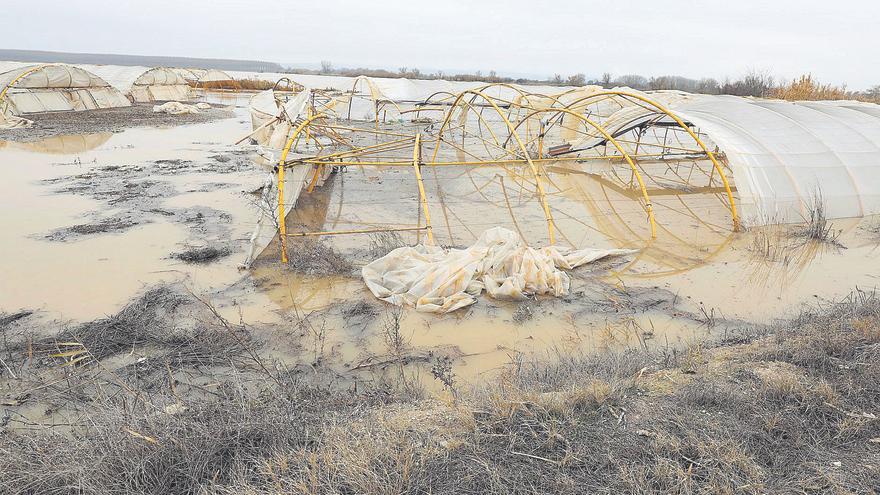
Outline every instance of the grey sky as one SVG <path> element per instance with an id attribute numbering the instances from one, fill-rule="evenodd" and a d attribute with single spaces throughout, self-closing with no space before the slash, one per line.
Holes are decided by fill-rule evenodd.
<path id="1" fill-rule="evenodd" d="M 478 70 L 542 76 L 582 72 L 593 77 L 602 73 L 655 75 L 676 74 L 692 77 L 735 77 L 751 68 L 766 69 L 783 78 L 810 71 L 823 82 L 844 83 L 856 90 L 880 83 L 880 0 L 758 0 L 574 1 L 547 2 L 514 0 L 503 1 L 327 0 L 304 2 L 221 0 L 153 0 L 149 1 L 99 0 L 5 0 L 0 10 L 4 47 L 64 51 L 257 59 L 300 65 L 329 60 L 336 65 L 395 68 L 403 66 L 434 70 Z"/>

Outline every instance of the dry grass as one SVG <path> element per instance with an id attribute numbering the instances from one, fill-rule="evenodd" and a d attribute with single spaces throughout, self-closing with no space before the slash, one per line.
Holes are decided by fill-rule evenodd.
<path id="1" fill-rule="evenodd" d="M 377 232 L 379 233 L 369 234 L 369 245 L 367 254 L 370 259 L 377 259 L 383 257 L 392 251 L 396 249 L 407 245 L 401 236 L 398 232 Z"/>
<path id="2" fill-rule="evenodd" d="M 682 352 L 636 350 L 587 356 L 560 355 L 545 363 L 517 359 L 499 376 L 475 390 L 461 390 L 455 403 L 417 402 L 390 389 L 360 389 L 357 394 L 310 385 L 295 374 L 266 370 L 271 380 L 253 381 L 236 374 L 217 388 L 214 400 L 187 400 L 173 411 L 143 413 L 103 399 L 84 425 L 66 434 L 54 430 L 10 431 L 0 437 L 0 493 L 245 493 L 509 494 L 556 493 L 872 493 L 880 489 L 880 329 L 880 301 L 874 295 L 856 291 L 848 300 L 806 312 L 795 320 L 776 323 L 763 334 L 744 333 L 735 345 L 693 348 Z M 391 316 L 385 341 L 389 349 L 401 349 L 398 318 Z"/>
<path id="3" fill-rule="evenodd" d="M 751 230 L 751 240 L 750 251 L 760 259 L 785 265 L 793 264 L 806 266 L 820 250 L 821 244 L 836 248 L 844 247 L 838 240 L 842 230 L 836 230 L 827 217 L 826 206 L 821 190 L 816 190 L 811 196 L 809 200 L 805 205 L 807 213 L 800 225 L 788 226 L 771 219 L 764 221 L 764 225 Z"/>
<path id="4" fill-rule="evenodd" d="M 848 92 L 845 86 L 835 86 L 831 84 L 823 84 L 813 79 L 812 74 L 805 74 L 787 83 L 785 83 L 773 89 L 771 93 L 771 97 L 792 101 L 838 100 L 855 99 L 864 99 L 862 94 Z"/>
<path id="5" fill-rule="evenodd" d="M 812 240 L 822 242 L 838 245 L 837 239 L 840 234 L 839 230 L 835 231 L 832 224 L 828 220 L 826 214 L 826 204 L 822 195 L 821 190 L 817 190 L 811 197 L 807 205 L 808 212 L 804 227 L 796 232 L 796 235 Z"/>
<path id="6" fill-rule="evenodd" d="M 247 91 L 263 91 L 274 88 L 281 91 L 299 92 L 305 88 L 301 85 L 294 82 L 283 82 L 277 85 L 273 82 L 257 79 L 247 78 L 243 79 L 222 81 L 196 82 L 191 83 L 191 86 L 198 88 L 212 90 Z"/>
<path id="7" fill-rule="evenodd" d="M 326 240 L 309 237 L 303 237 L 293 240 L 289 240 L 287 245 L 288 253 L 289 267 L 299 273 L 310 275 L 351 275 L 355 268 L 351 261 L 335 250 Z"/>

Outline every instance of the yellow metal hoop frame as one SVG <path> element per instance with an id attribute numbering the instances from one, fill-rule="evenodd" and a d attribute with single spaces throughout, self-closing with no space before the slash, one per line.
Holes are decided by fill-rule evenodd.
<path id="1" fill-rule="evenodd" d="M 278 193 L 279 238 L 281 253 L 281 261 L 286 264 L 288 260 L 286 246 L 286 220 L 284 200 L 284 180 L 287 157 L 293 144 L 301 132 L 312 122 L 318 119 L 327 117 L 323 114 L 317 114 L 308 118 L 298 125 L 289 137 L 283 150 L 277 167 Z"/>
<path id="2" fill-rule="evenodd" d="M 573 111 L 566 108 L 555 108 L 551 109 L 536 110 L 526 116 L 524 120 L 531 118 L 542 113 L 562 113 L 571 115 L 594 128 L 608 141 L 612 143 L 628 164 L 637 180 L 645 203 L 645 209 L 647 213 L 651 230 L 651 237 L 656 239 L 656 225 L 654 212 L 652 203 L 642 176 L 631 156 L 619 143 L 604 127 L 589 119 Z M 516 128 L 511 132 L 516 133 Z"/>
<path id="3" fill-rule="evenodd" d="M 658 102 L 638 94 L 622 91 L 607 90 L 593 93 L 572 102 L 567 105 L 569 107 L 598 97 L 617 96 L 636 99 L 655 108 L 675 121 L 678 126 L 688 133 L 691 137 L 709 158 L 722 181 L 730 206 L 734 230 L 740 230 L 740 223 L 733 193 L 723 168 L 713 153 L 708 148 L 705 144 L 682 119 Z"/>
<path id="4" fill-rule="evenodd" d="M 0 92 L 0 103 L 6 102 L 6 96 L 9 90 L 18 82 L 31 74 L 44 68 L 54 66 L 59 64 L 40 64 L 25 71 L 20 74 L 9 82 Z M 3 108 L 4 114 L 8 107 L 7 103 Z"/>
<path id="5" fill-rule="evenodd" d="M 535 180 L 540 202 L 544 211 L 548 227 L 549 240 L 551 245 L 555 243 L 555 224 L 548 204 L 546 198 L 546 194 L 542 182 L 542 174 L 539 168 L 534 162 L 530 156 L 523 142 L 514 131 L 514 127 L 501 109 L 492 98 L 484 94 L 479 90 L 467 90 L 459 94 L 459 95 L 453 103 L 451 109 L 447 112 L 443 123 L 439 131 L 431 161 L 432 166 L 436 164 L 444 130 L 447 128 L 454 109 L 458 104 L 466 95 L 471 94 L 483 98 L 496 112 L 503 121 L 513 135 L 521 151 L 531 170 Z"/>
<path id="6" fill-rule="evenodd" d="M 278 196 L 279 228 L 282 261 L 287 262 L 286 237 L 382 231 L 427 231 L 427 242 L 434 244 L 434 240 L 427 195 L 422 174 L 422 137 L 420 133 L 410 134 L 337 126 L 330 122 L 317 124 L 315 120 L 328 118 L 326 114 L 313 115 L 311 107 L 306 119 L 301 121 L 287 139 L 278 166 Z M 569 102 L 561 101 L 560 96 L 531 93 L 505 83 L 493 83 L 453 95 L 447 92 L 435 92 L 424 102 L 429 105 L 433 98 L 443 95 L 443 106 L 448 106 L 436 137 L 435 146 L 429 163 L 432 167 L 450 165 L 497 165 L 503 163 L 528 165 L 535 182 L 535 189 L 545 216 L 550 243 L 555 244 L 557 233 L 564 236 L 555 223 L 544 182 L 548 179 L 543 164 L 551 160 L 540 156 L 533 158 L 529 151 L 536 142 L 539 150 L 543 150 L 546 121 L 561 123 L 564 115 L 570 116 L 588 129 L 577 132 L 602 138 L 616 149 L 619 155 L 607 156 L 613 159 L 622 158 L 631 169 L 647 214 L 652 239 L 656 239 L 658 229 L 652 200 L 638 158 L 652 154 L 629 153 L 623 143 L 633 142 L 616 138 L 601 122 L 589 117 L 593 111 L 584 111 L 586 107 L 605 100 L 615 103 L 622 108 L 634 105 L 670 118 L 695 141 L 701 151 L 692 148 L 692 153 L 708 157 L 724 185 L 735 230 L 740 226 L 732 189 L 721 164 L 698 135 L 679 117 L 660 103 L 644 96 L 626 91 L 596 91 Z M 407 227 L 400 229 L 360 229 L 332 232 L 307 232 L 287 234 L 284 216 L 284 176 L 290 150 L 296 148 L 301 135 L 311 136 L 310 130 L 323 134 L 344 130 L 388 136 L 393 140 L 359 148 L 345 142 L 352 149 L 301 159 L 296 162 L 319 167 L 309 186 L 308 193 L 314 186 L 321 168 L 328 166 L 412 166 L 416 177 L 421 209 L 425 215 L 425 226 Z M 483 143 L 490 158 L 482 158 L 465 150 L 465 141 L 469 135 Z M 445 144 L 472 157 L 446 162 L 439 158 L 440 148 Z M 508 88 L 516 94 L 510 102 L 506 97 L 491 97 L 485 91 L 494 87 Z M 367 84 L 377 105 L 376 89 L 368 78 L 358 78 L 352 88 L 349 110 L 358 84 Z M 534 138 L 530 125 L 536 117 L 544 114 L 554 115 L 546 120 L 541 119 L 541 132 Z M 472 112 L 476 113 L 479 133 L 466 129 L 467 115 Z M 394 154 L 412 145 L 412 161 L 401 159 Z M 491 108 L 502 122 L 486 120 L 482 112 Z M 507 127 L 508 138 L 502 142 L 497 133 L 499 123 Z M 459 129 L 463 135 L 460 149 L 455 142 Z M 372 154 L 372 160 L 360 161 Z M 460 119 L 460 123 L 453 125 L 453 119 Z M 584 158 L 574 157 L 569 159 L 579 161 Z M 511 140 L 516 142 L 516 146 L 509 146 Z M 387 101 L 399 109 L 396 102 Z M 630 178 L 629 187 L 634 185 Z M 520 135 L 524 130 L 526 137 Z"/>

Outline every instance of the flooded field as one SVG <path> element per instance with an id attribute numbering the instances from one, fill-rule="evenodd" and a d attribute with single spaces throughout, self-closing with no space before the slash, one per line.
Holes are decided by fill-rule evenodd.
<path id="1" fill-rule="evenodd" d="M 636 249 L 638 254 L 599 262 L 573 271 L 570 296 L 510 302 L 482 296 L 475 306 L 443 316 L 398 310 L 372 297 L 360 277 L 360 267 L 399 245 L 416 244 L 421 234 L 335 236 L 322 242 L 343 265 L 303 269 L 279 264 L 277 242 L 269 246 L 252 269 L 241 269 L 258 213 L 258 193 L 267 172 L 252 163 L 254 149 L 231 144 L 250 131 L 244 99 L 222 101 L 233 109 L 223 117 L 206 122 L 0 142 L 0 160 L 6 176 L 0 187 L 0 232 L 0 312 L 32 311 L 53 329 L 113 314 L 149 287 L 162 282 L 174 282 L 215 305 L 227 319 L 274 329 L 263 334 L 273 358 L 290 365 L 319 364 L 345 381 L 372 380 L 402 358 L 410 375 L 436 389 L 431 370 L 447 366 L 458 380 L 471 381 L 521 357 L 552 359 L 555 353 L 586 353 L 620 347 L 670 347 L 722 337 L 731 325 L 760 325 L 798 312 L 802 307 L 840 298 L 856 287 L 870 290 L 878 284 L 878 273 L 867 269 L 880 253 L 880 220 L 872 218 L 833 221 L 836 242 L 791 241 L 793 227 L 775 225 L 735 233 L 717 191 L 690 191 L 654 198 L 659 236 L 651 240 L 644 212 L 629 193 L 591 173 L 589 168 L 561 162 L 548 166 L 547 188 L 562 243 L 576 247 Z M 487 228 L 500 225 L 515 230 L 533 246 L 548 243 L 542 210 L 528 189 L 524 167 L 475 167 L 440 167 L 426 174 L 427 194 L 435 209 L 436 238 L 442 246 L 468 246 Z M 339 230 L 411 224 L 418 212 L 418 193 L 410 170 L 350 167 L 332 176 L 325 186 L 303 196 L 288 220 L 288 230 Z M 291 241 L 291 251 L 304 250 L 302 242 Z"/>
<path id="2" fill-rule="evenodd" d="M 880 2 L 860 2 L 852 8 L 806 2 L 703 2 L 686 9 L 654 2 L 539 6 L 523 2 L 422 5 L 414 2 L 177 2 L 169 14 L 160 2 L 46 2 L 5 2 L 0 23 L 12 49 L 0 48 L 0 488 L 0 495 L 260 495 L 879 494 L 880 478 L 880 66 L 873 38 Z M 327 36 L 291 36 L 291 27 L 306 26 Z"/>

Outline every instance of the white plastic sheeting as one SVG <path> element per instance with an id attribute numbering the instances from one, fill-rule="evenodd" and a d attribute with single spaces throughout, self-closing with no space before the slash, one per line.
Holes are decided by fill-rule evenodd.
<path id="1" fill-rule="evenodd" d="M 214 69 L 184 68 L 174 68 L 173 71 L 185 79 L 188 83 L 200 83 L 224 81 L 229 81 L 234 79 L 224 71 Z"/>
<path id="2" fill-rule="evenodd" d="M 137 66 L 89 65 L 82 65 L 82 67 L 98 75 L 116 88 L 128 95 L 136 102 L 170 101 L 187 100 L 192 99 L 192 92 L 185 78 L 173 69 L 161 67 L 152 68 Z"/>
<path id="3" fill-rule="evenodd" d="M 171 101 L 160 105 L 153 105 L 153 113 L 165 113 L 171 115 L 194 114 L 200 113 L 200 110 L 206 110 L 212 107 L 206 103 L 199 103 L 195 105 L 189 105 L 179 102 Z"/>
<path id="4" fill-rule="evenodd" d="M 277 102 L 272 89 L 256 94 L 251 101 L 251 113 L 253 126 L 256 130 L 261 127 L 260 131 L 252 136 L 260 146 L 258 152 L 261 164 L 266 167 L 267 173 L 262 190 L 260 212 L 256 227 L 250 239 L 251 244 L 243 266 L 249 267 L 255 259 L 275 237 L 277 230 L 265 229 L 265 224 L 273 217 L 278 190 L 277 177 L 274 168 L 280 161 L 282 150 L 294 129 L 292 123 L 302 118 L 312 91 L 307 88 L 284 103 Z M 307 187 L 314 177 L 316 186 L 320 187 L 333 171 L 330 167 L 318 167 L 300 163 L 289 168 L 284 176 L 285 203 L 284 210 L 284 219 L 295 206 L 303 189 Z M 299 156 L 294 150 L 288 154 L 288 162 Z M 301 142 L 299 146 L 309 146 Z"/>
<path id="5" fill-rule="evenodd" d="M 485 86 L 490 83 L 477 81 L 413 80 L 402 78 L 355 77 L 326 75 L 318 75 L 229 71 L 228 73 L 236 79 L 255 79 L 268 81 L 273 83 L 282 78 L 289 78 L 300 84 L 317 89 L 330 89 L 349 93 L 353 88 L 362 93 L 370 93 L 368 87 L 379 91 L 383 98 L 397 102 L 419 102 L 438 92 L 445 92 L 455 94 L 467 90 Z M 528 85 L 523 87 L 530 93 L 553 94 L 575 88 L 568 86 Z M 490 96 L 513 100 L 520 93 L 504 86 L 493 86 L 485 92 Z M 365 87 L 364 79 L 369 81 Z"/>
<path id="6" fill-rule="evenodd" d="M 793 102 L 741 98 L 729 96 L 700 96 L 674 105 L 673 110 L 696 125 L 726 154 L 737 189 L 741 215 L 746 223 L 795 222 L 808 218 L 808 208 L 818 200 L 824 201 L 827 218 L 855 217 L 880 213 L 880 106 L 850 101 L 826 102 Z"/>
<path id="7" fill-rule="evenodd" d="M 232 76 L 225 72 L 220 70 L 214 69 L 208 69 L 199 75 L 198 82 L 207 82 L 228 81 L 233 80 Z"/>
<path id="8" fill-rule="evenodd" d="M 9 129 L 14 129 L 27 128 L 33 126 L 33 121 L 12 115 L 5 115 L 0 111 L 0 129 L 6 130 Z"/>
<path id="9" fill-rule="evenodd" d="M 249 107 L 253 129 L 257 131 L 250 136 L 259 144 L 265 147 L 267 151 L 280 153 L 292 129 L 291 122 L 296 121 L 297 117 L 303 113 L 312 92 L 307 88 L 285 102 L 277 100 L 274 90 L 268 90 L 258 93 L 251 98 Z"/>
<path id="10" fill-rule="evenodd" d="M 42 65 L 37 63 L 31 62 L 20 62 L 4 61 L 0 61 L 0 74 L 7 72 L 11 70 L 16 69 L 23 67 L 37 65 Z"/>
<path id="11" fill-rule="evenodd" d="M 0 112 L 10 116 L 43 112 L 72 111 L 119 107 L 130 105 L 129 101 L 118 91 L 97 75 L 77 67 L 61 64 L 46 64 L 42 65 L 18 66 L 0 74 L 0 92 L 5 90 L 5 94 L 0 104 Z"/>
<path id="12" fill-rule="evenodd" d="M 270 127 L 270 123 L 275 121 L 279 112 L 279 108 L 275 98 L 274 91 L 270 89 L 256 94 L 251 98 L 249 106 L 249 112 L 251 117 L 252 127 L 256 132 L 251 137 L 259 144 L 268 144 L 274 128 Z"/>
<path id="13" fill-rule="evenodd" d="M 192 98 L 192 91 L 187 81 L 176 72 L 167 68 L 155 68 L 145 72 L 134 81 L 131 87 L 130 94 L 134 101 L 139 102 L 166 101 L 188 100 Z"/>
<path id="14" fill-rule="evenodd" d="M 552 295 L 558 297 L 569 294 L 570 278 L 564 271 L 607 257 L 631 254 L 636 251 L 620 249 L 599 250 L 595 249 L 574 250 L 563 247 L 552 246 L 536 249 L 527 246 L 515 232 L 497 226 L 484 232 L 472 247 L 465 249 L 445 249 L 434 246 L 421 245 L 399 248 L 363 267 L 362 276 L 367 286 L 377 298 L 399 306 L 412 306 L 422 312 L 447 313 L 472 304 L 484 289 L 492 298 L 523 299 L 530 295 Z"/>

